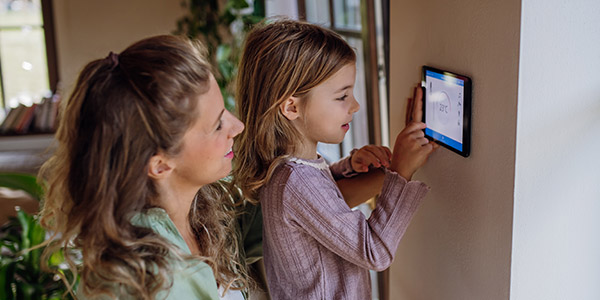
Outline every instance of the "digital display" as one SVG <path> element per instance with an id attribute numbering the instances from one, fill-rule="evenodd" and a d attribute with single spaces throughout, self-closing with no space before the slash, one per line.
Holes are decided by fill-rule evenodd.
<path id="1" fill-rule="evenodd" d="M 468 156 L 468 145 L 469 139 L 464 135 L 469 135 L 470 131 L 467 124 L 468 118 L 464 114 L 470 114 L 470 78 L 427 67 L 424 67 L 424 79 L 423 84 L 424 88 L 424 122 L 428 125 L 425 130 L 425 134 L 432 139 L 452 150 L 452 149 L 464 156 Z M 469 98 L 467 103 L 465 103 L 465 95 Z M 466 105 L 469 105 L 469 109 L 465 109 Z"/>

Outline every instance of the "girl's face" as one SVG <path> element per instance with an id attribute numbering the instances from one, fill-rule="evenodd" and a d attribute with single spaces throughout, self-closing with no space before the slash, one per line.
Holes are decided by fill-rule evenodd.
<path id="1" fill-rule="evenodd" d="M 317 142 L 338 144 L 342 142 L 346 133 L 349 129 L 349 124 L 352 120 L 353 114 L 359 110 L 360 106 L 354 97 L 353 90 L 355 82 L 356 72 L 356 67 L 354 61 L 343 67 L 327 80 L 322 83 L 311 90 L 307 96 L 303 111 L 303 119 L 304 127 L 302 131 L 307 142 L 316 144 Z"/>
<path id="2" fill-rule="evenodd" d="M 181 183 L 188 183 L 193 186 L 200 186 L 211 183 L 228 175 L 231 171 L 231 161 L 233 157 L 232 147 L 234 137 L 243 131 L 244 125 L 228 111 L 224 107 L 223 99 L 215 78 L 211 75 L 209 91 L 198 98 L 197 120 L 185 134 L 182 143 L 182 150 L 174 159 L 176 166 L 173 173 Z"/>

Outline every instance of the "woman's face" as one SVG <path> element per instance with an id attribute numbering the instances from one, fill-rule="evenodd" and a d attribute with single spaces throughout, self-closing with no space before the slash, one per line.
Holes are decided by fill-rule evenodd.
<path id="1" fill-rule="evenodd" d="M 176 164 L 173 174 L 183 184 L 188 183 L 193 186 L 201 186 L 211 183 L 228 175 L 231 171 L 233 138 L 244 130 L 244 125 L 228 111 L 224 107 L 223 99 L 218 85 L 215 79 L 211 74 L 209 91 L 198 98 L 197 115 L 197 120 L 184 135 L 181 152 L 173 159 Z"/>

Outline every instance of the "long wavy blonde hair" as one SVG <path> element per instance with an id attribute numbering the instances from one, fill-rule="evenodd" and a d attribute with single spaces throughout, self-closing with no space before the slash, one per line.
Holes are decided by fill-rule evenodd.
<path id="1" fill-rule="evenodd" d="M 132 225 L 130 221 L 133 215 L 156 205 L 158 196 L 156 185 L 147 175 L 147 166 L 150 158 L 160 151 L 169 155 L 176 155 L 181 148 L 182 137 L 195 120 L 197 97 L 208 91 L 211 70 L 203 55 L 202 46 L 184 38 L 166 35 L 148 38 L 135 43 L 118 55 L 112 53 L 106 58 L 90 62 L 79 75 L 74 91 L 62 109 L 57 136 L 58 146 L 54 154 L 39 170 L 46 190 L 41 219 L 42 226 L 55 233 L 44 253 L 46 258 L 63 248 L 71 269 L 81 275 L 80 289 L 87 295 L 132 295 L 144 299 L 154 299 L 160 291 L 168 289 L 172 284 L 172 267 L 168 259 L 202 259 L 212 267 L 218 284 L 225 287 L 242 288 L 249 283 L 245 265 L 239 256 L 238 241 L 233 205 L 219 184 L 207 186 L 200 190 L 190 208 L 189 221 L 199 245 L 201 257 L 183 256 L 166 240 L 150 229 Z M 78 266 L 69 252 L 72 247 L 81 250 L 82 264 Z"/>
<path id="2" fill-rule="evenodd" d="M 347 64 L 356 61 L 355 51 L 337 33 L 317 25 L 304 22 L 285 19 L 263 21 L 248 34 L 239 67 L 236 83 L 236 106 L 240 120 L 245 124 L 245 130 L 236 137 L 235 148 L 234 178 L 236 183 L 242 190 L 245 197 L 254 202 L 258 201 L 258 194 L 260 187 L 267 183 L 276 167 L 288 156 L 294 152 L 300 134 L 281 112 L 279 106 L 287 99 L 291 97 L 305 98 L 313 88 L 325 81 Z"/>

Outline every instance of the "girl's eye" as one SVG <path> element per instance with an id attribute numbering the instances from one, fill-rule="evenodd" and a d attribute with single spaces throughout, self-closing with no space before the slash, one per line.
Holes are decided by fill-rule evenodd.
<path id="1" fill-rule="evenodd" d="M 336 98 L 336 100 L 342 100 L 342 101 L 346 99 L 348 95 L 346 94 L 341 97 L 339 98 Z"/>
<path id="2" fill-rule="evenodd" d="M 218 125 L 216 129 L 218 131 L 222 129 L 222 120 L 220 120 Z"/>

